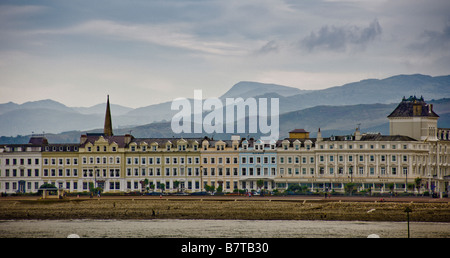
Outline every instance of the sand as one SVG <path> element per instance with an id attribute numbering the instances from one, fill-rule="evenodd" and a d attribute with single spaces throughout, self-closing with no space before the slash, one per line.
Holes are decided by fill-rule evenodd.
<path id="1" fill-rule="evenodd" d="M 75 219 L 235 219 L 258 220 L 314 220 L 377 221 L 406 221 L 406 216 L 405 210 L 408 206 L 412 211 L 410 215 L 410 221 L 443 222 L 450 222 L 450 205 L 446 202 L 396 202 L 362 201 L 314 200 L 255 198 L 160 198 L 121 198 L 77 199 L 73 198 L 60 200 L 55 199 L 37 200 L 4 199 L 0 200 L 0 220 L 43 219 L 47 220 L 56 219 L 60 220 Z"/>

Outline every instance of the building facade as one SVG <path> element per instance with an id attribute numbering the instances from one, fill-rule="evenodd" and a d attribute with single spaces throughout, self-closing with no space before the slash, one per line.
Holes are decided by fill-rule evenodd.
<path id="1" fill-rule="evenodd" d="M 110 193 L 137 192 L 153 192 L 188 193 L 203 192 L 208 185 L 227 193 L 238 191 L 284 190 L 296 184 L 315 192 L 344 192 L 347 184 L 352 183 L 356 189 L 376 192 L 411 191 L 448 192 L 450 177 L 450 150 L 449 129 L 437 129 L 438 115 L 420 98 L 411 97 L 403 100 L 388 117 L 391 131 L 389 135 L 363 133 L 357 128 L 352 135 L 323 137 L 319 128 L 316 139 L 309 137 L 309 133 L 302 129 L 296 129 L 290 132 L 289 138 L 270 142 L 233 136 L 231 140 L 215 140 L 207 138 L 135 138 L 131 135 L 113 135 L 108 100 L 104 133 L 82 135 L 78 144 L 51 144 L 42 136 L 33 136 L 28 144 L 13 144 L 0 146 L 0 192 L 9 194 L 16 193 L 35 193 L 42 184 L 51 184 L 60 189 L 75 193 L 88 192 L 95 188 Z M 415 186 L 419 178 L 420 184 Z"/>

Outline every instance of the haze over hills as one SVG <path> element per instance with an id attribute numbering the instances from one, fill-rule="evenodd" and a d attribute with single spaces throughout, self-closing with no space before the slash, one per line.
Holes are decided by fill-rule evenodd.
<path id="1" fill-rule="evenodd" d="M 386 117 L 401 100 L 403 96 L 407 97 L 411 95 L 423 96 L 427 102 L 435 103 L 435 110 L 441 117 L 439 127 L 450 127 L 448 116 L 450 110 L 449 99 L 445 99 L 434 102 L 429 100 L 450 98 L 450 76 L 430 76 L 418 74 L 414 75 L 399 75 L 380 80 L 376 79 L 370 79 L 325 89 L 308 91 L 280 85 L 251 82 L 238 82 L 219 99 L 243 97 L 244 99 L 252 97 L 279 98 L 280 108 L 280 137 L 285 137 L 289 130 L 295 128 L 305 128 L 315 134 L 318 127 L 322 127 L 322 132 L 346 132 L 355 128 L 357 124 L 362 123 L 364 128 L 377 129 L 386 135 L 387 123 Z M 103 127 L 105 104 L 99 104 L 88 108 L 78 107 L 69 107 L 52 100 L 43 100 L 24 103 L 20 105 L 12 102 L 0 104 L 0 134 L 5 136 L 28 135 L 32 133 L 49 133 L 58 134 L 65 131 L 76 131 L 77 137 L 68 137 L 64 142 L 78 138 L 81 132 Z M 171 102 L 167 102 L 134 109 L 118 105 L 111 104 L 115 134 L 127 133 L 131 130 L 136 137 L 160 137 L 164 134 L 170 138 L 173 134 L 170 128 L 170 120 L 179 110 L 170 110 Z M 160 122 L 164 120 L 169 123 Z"/>

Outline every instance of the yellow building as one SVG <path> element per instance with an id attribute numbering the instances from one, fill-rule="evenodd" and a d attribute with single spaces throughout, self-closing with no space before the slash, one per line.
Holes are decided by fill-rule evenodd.
<path id="1" fill-rule="evenodd" d="M 95 188 L 99 187 L 108 192 L 119 192 L 124 191 L 125 187 L 124 180 L 125 172 L 124 174 L 125 166 L 124 162 L 125 158 L 125 153 L 127 146 L 131 141 L 133 137 L 131 135 L 113 136 L 105 136 L 102 134 L 86 134 L 88 135 L 81 135 L 78 156 L 79 154 L 80 172 L 79 174 L 82 191 L 89 191 L 91 187 Z"/>
<path id="2" fill-rule="evenodd" d="M 303 129 L 296 129 L 289 132 L 289 138 L 296 139 L 305 139 L 309 138 L 309 132 L 308 132 Z"/>
<path id="3" fill-rule="evenodd" d="M 49 144 L 42 147 L 42 169 L 41 178 L 45 184 L 46 183 L 54 185 L 59 189 L 63 189 L 69 192 L 74 192 L 83 191 L 82 184 L 80 180 L 80 165 L 78 152 L 79 144 Z"/>
<path id="4" fill-rule="evenodd" d="M 212 186 L 216 189 L 221 188 L 223 192 L 231 193 L 232 192 L 239 189 L 239 141 L 238 139 L 222 141 L 224 140 L 217 140 L 205 139 L 202 141 L 201 158 L 203 190 L 206 185 Z"/>

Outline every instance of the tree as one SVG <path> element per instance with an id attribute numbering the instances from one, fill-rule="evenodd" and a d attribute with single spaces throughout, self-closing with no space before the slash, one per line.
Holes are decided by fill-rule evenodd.
<path id="1" fill-rule="evenodd" d="M 176 180 L 177 181 L 174 181 L 173 185 L 174 187 L 177 191 L 177 193 L 179 189 L 178 188 L 180 184 L 180 182 Z"/>
<path id="2" fill-rule="evenodd" d="M 159 185 L 160 190 L 161 188 L 161 192 L 164 192 L 165 188 L 165 184 L 163 183 L 158 183 Z"/>
<path id="3" fill-rule="evenodd" d="M 351 196 L 352 194 L 352 193 L 356 191 L 355 187 L 355 183 L 351 182 L 352 183 L 348 183 L 344 185 L 345 192 L 350 194 Z"/>
<path id="4" fill-rule="evenodd" d="M 415 180 L 415 185 L 417 189 L 419 194 L 420 194 L 420 191 L 422 180 L 420 177 L 417 177 Z"/>
<path id="5" fill-rule="evenodd" d="M 258 188 L 260 189 L 260 195 L 263 196 L 264 196 L 264 192 L 263 188 L 264 184 L 264 180 L 260 179 L 256 182 Z"/>
<path id="6" fill-rule="evenodd" d="M 213 186 L 206 185 L 204 186 L 205 190 L 205 191 L 213 193 L 215 191 L 215 187 Z"/>
<path id="7" fill-rule="evenodd" d="M 394 187 L 394 183 L 389 183 L 387 186 L 391 193 L 393 193 Z"/>
<path id="8" fill-rule="evenodd" d="M 256 183 L 258 188 L 261 189 L 264 185 L 264 180 L 260 179 L 259 181 L 258 179 Z"/>

